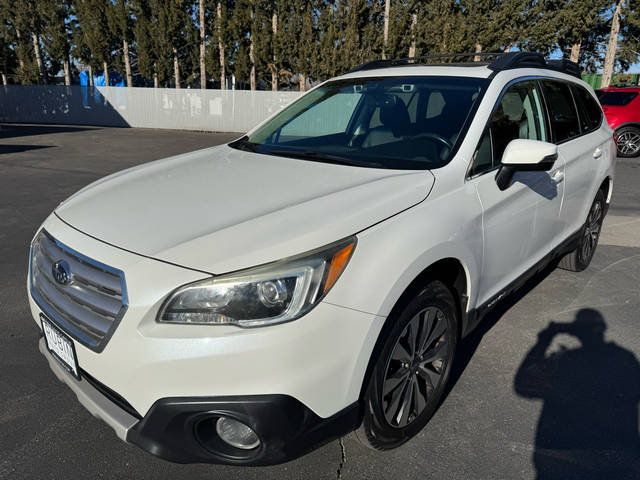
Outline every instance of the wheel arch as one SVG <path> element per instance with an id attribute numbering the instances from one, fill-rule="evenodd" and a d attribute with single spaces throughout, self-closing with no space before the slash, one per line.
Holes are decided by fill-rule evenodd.
<path id="1" fill-rule="evenodd" d="M 632 127 L 636 128 L 640 130 L 640 122 L 632 121 L 630 122 L 626 122 L 619 125 L 615 127 L 614 131 L 616 132 L 622 128 L 627 127 Z"/>
<path id="2" fill-rule="evenodd" d="M 409 284 L 395 302 L 387 319 L 394 317 L 403 306 L 423 288 L 426 283 L 431 280 L 440 280 L 451 290 L 456 300 L 456 304 L 458 307 L 459 327 L 462 328 L 463 316 L 466 310 L 469 294 L 470 283 L 468 270 L 459 259 L 452 257 L 447 257 L 434 262 L 419 273 Z"/>
<path id="3" fill-rule="evenodd" d="M 424 269 L 412 280 L 398 297 L 386 318 L 377 338 L 368 362 L 363 379 L 359 399 L 363 395 L 368 385 L 375 363 L 382 348 L 387 334 L 391 327 L 393 320 L 405 305 L 431 280 L 440 280 L 450 289 L 455 299 L 458 312 L 458 338 L 461 338 L 465 327 L 467 306 L 469 299 L 471 284 L 468 269 L 460 259 L 453 257 L 445 257 L 434 262 Z"/>
<path id="4" fill-rule="evenodd" d="M 608 204 L 610 203 L 612 192 L 612 184 L 613 182 L 611 177 L 607 176 L 603 181 L 600 186 L 598 190 L 602 190 L 604 194 L 605 198 L 605 202 Z"/>

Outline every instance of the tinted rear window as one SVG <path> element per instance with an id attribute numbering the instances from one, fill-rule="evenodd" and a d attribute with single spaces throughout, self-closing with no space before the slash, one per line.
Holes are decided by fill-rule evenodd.
<path id="1" fill-rule="evenodd" d="M 570 89 L 569 84 L 556 81 L 546 80 L 542 82 L 543 92 L 548 108 L 550 120 L 554 141 L 557 143 L 574 138 L 580 135 L 580 127 L 577 112 L 575 107 Z"/>
<path id="2" fill-rule="evenodd" d="M 612 106 L 622 106 L 626 105 L 632 101 L 638 94 L 638 92 L 629 92 L 599 91 L 598 95 L 601 105 Z"/>
<path id="3" fill-rule="evenodd" d="M 574 99 L 577 105 L 579 113 L 582 132 L 585 133 L 595 130 L 601 125 L 602 109 L 589 92 L 582 87 L 573 84 L 571 87 L 574 94 Z"/>

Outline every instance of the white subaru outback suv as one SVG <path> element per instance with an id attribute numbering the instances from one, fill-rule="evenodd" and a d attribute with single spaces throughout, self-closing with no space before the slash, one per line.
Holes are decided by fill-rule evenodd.
<path id="1" fill-rule="evenodd" d="M 373 62 L 318 86 L 240 139 L 232 143 L 142 165 L 97 181 L 60 204 L 36 233 L 31 246 L 28 288 L 32 315 L 42 331 L 39 347 L 55 374 L 74 391 L 82 405 L 113 428 L 120 438 L 171 461 L 265 465 L 287 461 L 352 430 L 363 443 L 378 449 L 396 448 L 423 428 L 441 401 L 458 344 L 479 322 L 485 311 L 552 260 L 575 272 L 586 268 L 594 253 L 612 190 L 615 156 L 613 137 L 592 89 L 580 79 L 575 63 L 546 61 L 540 54 L 510 53 L 485 63 L 426 65 L 415 59 Z"/>

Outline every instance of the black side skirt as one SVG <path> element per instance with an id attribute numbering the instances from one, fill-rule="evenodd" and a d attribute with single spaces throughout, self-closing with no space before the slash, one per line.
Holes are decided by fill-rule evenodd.
<path id="1" fill-rule="evenodd" d="M 470 311 L 467 315 L 466 327 L 463 333 L 463 337 L 467 335 L 475 329 L 486 314 L 501 300 L 516 290 L 522 287 L 525 283 L 555 260 L 574 250 L 577 246 L 581 229 L 580 229 L 555 248 L 541 260 L 497 294 L 483 304 Z"/>

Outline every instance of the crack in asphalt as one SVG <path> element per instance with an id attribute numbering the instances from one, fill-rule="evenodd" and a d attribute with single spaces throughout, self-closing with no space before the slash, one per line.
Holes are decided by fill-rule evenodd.
<path id="1" fill-rule="evenodd" d="M 346 462 L 346 450 L 344 444 L 342 436 L 339 440 L 339 444 L 341 451 L 341 458 L 337 471 L 337 480 L 342 480 L 342 471 Z"/>

